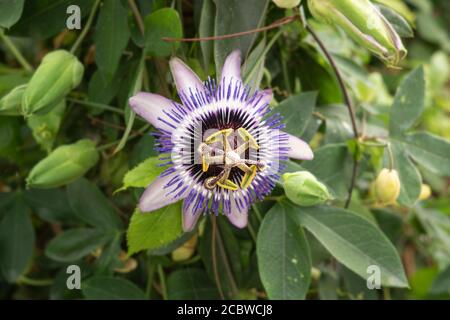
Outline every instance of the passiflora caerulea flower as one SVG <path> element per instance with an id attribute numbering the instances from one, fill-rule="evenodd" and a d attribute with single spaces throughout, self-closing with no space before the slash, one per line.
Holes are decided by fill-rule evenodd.
<path id="1" fill-rule="evenodd" d="M 253 91 L 243 83 L 240 73 L 241 55 L 239 51 L 234 51 L 226 58 L 218 84 L 212 78 L 203 83 L 194 72 L 178 58 L 171 59 L 170 66 L 181 104 L 156 94 L 141 92 L 130 98 L 129 102 L 132 109 L 159 130 L 157 134 L 157 149 L 163 156 L 169 166 L 157 179 L 147 187 L 140 200 L 139 207 L 142 212 L 153 211 L 174 202 L 184 199 L 183 208 L 183 229 L 187 231 L 192 229 L 201 214 L 223 212 L 236 227 L 242 228 L 247 225 L 249 207 L 257 200 L 261 200 L 272 190 L 284 167 L 282 162 L 289 158 L 309 160 L 313 158 L 313 154 L 309 146 L 298 138 L 279 130 L 285 127 L 279 114 L 272 114 L 268 104 L 272 98 L 272 90 Z"/>

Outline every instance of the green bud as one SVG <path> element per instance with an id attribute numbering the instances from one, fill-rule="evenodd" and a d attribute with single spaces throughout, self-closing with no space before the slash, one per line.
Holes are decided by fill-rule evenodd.
<path id="1" fill-rule="evenodd" d="M 21 115 L 21 103 L 23 95 L 26 89 L 27 85 L 21 85 L 14 88 L 10 92 L 0 99 L 0 115 L 10 116 L 14 116 Z"/>
<path id="2" fill-rule="evenodd" d="M 372 52 L 382 60 L 389 66 L 396 66 L 406 56 L 407 52 L 399 36 L 393 27 L 388 21 L 369 0 L 308 0 L 308 5 L 311 12 L 315 18 L 323 22 L 338 25 L 358 43 Z"/>
<path id="3" fill-rule="evenodd" d="M 384 168 L 380 172 L 375 181 L 375 195 L 378 203 L 384 205 L 390 204 L 394 204 L 400 194 L 401 184 L 397 171 L 393 169 L 391 170 Z"/>
<path id="4" fill-rule="evenodd" d="M 44 189 L 57 187 L 68 184 L 82 176 L 97 163 L 99 156 L 98 152 L 95 147 L 95 143 L 88 139 L 82 139 L 73 144 L 61 146 L 57 148 L 45 158 L 34 166 L 27 178 L 27 187 L 40 188 Z"/>
<path id="5" fill-rule="evenodd" d="M 38 113 L 43 114 L 48 112 L 60 102 L 62 98 L 81 82 L 84 70 L 83 66 L 73 54 L 63 50 L 57 50 L 46 55 L 43 59 L 40 65 L 32 77 L 24 94 L 22 100 L 22 113 L 26 116 Z"/>
<path id="6" fill-rule="evenodd" d="M 285 8 L 288 9 L 293 8 L 299 6 L 300 2 L 300 0 L 274 0 L 272 1 L 276 4 L 275 5 L 281 8 Z"/>
<path id="7" fill-rule="evenodd" d="M 294 203 L 301 206 L 311 206 L 324 203 L 328 200 L 332 200 L 333 198 L 325 185 L 316 179 L 318 178 L 306 171 L 300 171 L 293 173 L 286 173 L 282 175 L 282 179 L 286 195 Z"/>
<path id="8" fill-rule="evenodd" d="M 32 115 L 27 118 L 27 123 L 29 127 L 32 131 L 33 136 L 36 141 L 42 148 L 48 152 L 50 152 L 54 141 L 59 129 L 64 111 L 66 106 L 65 100 L 62 100 L 57 104 L 55 108 L 48 113 L 41 115 Z"/>

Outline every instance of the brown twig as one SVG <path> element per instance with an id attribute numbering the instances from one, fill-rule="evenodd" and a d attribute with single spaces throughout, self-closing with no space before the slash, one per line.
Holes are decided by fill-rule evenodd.
<path id="1" fill-rule="evenodd" d="M 126 129 L 126 128 L 120 125 L 108 122 L 98 118 L 88 115 L 88 117 L 93 125 L 98 124 L 96 123 L 100 124 L 116 129 L 123 131 L 127 130 Z M 142 132 L 134 131 L 131 132 L 135 135 L 141 135 L 142 137 L 143 133 Z"/>
<path id="2" fill-rule="evenodd" d="M 351 121 L 353 133 L 356 140 L 359 136 L 356 121 L 356 117 L 353 104 L 348 91 L 345 85 L 342 75 L 333 58 L 323 43 L 314 31 L 306 22 L 306 20 L 302 20 L 303 23 L 306 29 L 311 35 L 319 46 L 326 57 L 335 74 L 342 92 L 348 111 Z M 356 183 L 357 170 L 359 165 L 358 160 L 355 155 L 353 165 L 351 181 L 348 193 L 348 196 L 345 203 L 345 208 L 348 208 L 351 202 L 352 196 L 353 191 Z"/>
<path id="3" fill-rule="evenodd" d="M 249 30 L 236 33 L 223 35 L 219 36 L 201 37 L 193 38 L 179 38 L 163 37 L 162 40 L 168 42 L 193 42 L 208 41 L 228 39 L 232 38 L 239 37 L 251 34 L 262 32 L 276 28 L 292 22 L 298 18 L 297 14 L 291 16 L 280 19 L 269 25 L 264 27 Z"/>

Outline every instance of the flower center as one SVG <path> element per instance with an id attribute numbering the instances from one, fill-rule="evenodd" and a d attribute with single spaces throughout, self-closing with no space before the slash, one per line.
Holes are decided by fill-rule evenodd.
<path id="1" fill-rule="evenodd" d="M 236 130 L 230 128 L 218 131 L 208 136 L 200 145 L 198 150 L 202 163 L 202 171 L 207 172 L 210 166 L 215 166 L 221 169 L 220 173 L 214 176 L 208 177 L 204 182 L 205 187 L 211 190 L 217 186 L 226 189 L 235 191 L 239 189 L 238 185 L 229 179 L 232 168 L 239 168 L 244 174 L 240 184 L 240 189 L 246 189 L 251 183 L 255 177 L 257 172 L 265 169 L 266 165 L 263 161 L 255 160 L 250 160 L 249 153 L 259 150 L 259 146 L 256 140 L 248 131 L 241 127 Z M 234 140 L 234 149 L 230 143 L 230 138 Z"/>

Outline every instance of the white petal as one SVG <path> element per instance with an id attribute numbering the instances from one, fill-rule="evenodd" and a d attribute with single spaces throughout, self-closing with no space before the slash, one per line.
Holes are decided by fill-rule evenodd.
<path id="1" fill-rule="evenodd" d="M 227 57 L 224 63 L 221 74 L 221 83 L 222 85 L 225 78 L 228 82 L 231 79 L 242 81 L 241 76 L 241 54 L 240 50 L 237 49 L 230 53 Z"/>
<path id="2" fill-rule="evenodd" d="M 129 103 L 134 112 L 135 112 L 146 120 L 156 128 L 171 132 L 173 128 L 162 121 L 157 118 L 163 119 L 166 121 L 170 121 L 170 118 L 165 115 L 164 110 L 168 111 L 174 107 L 172 101 L 164 97 L 157 94 L 141 92 L 129 98 Z"/>
<path id="3" fill-rule="evenodd" d="M 184 93 L 188 96 L 191 88 L 194 93 L 197 89 L 204 92 L 205 88 L 202 82 L 199 78 L 184 62 L 177 58 L 172 58 L 169 63 L 172 74 L 173 75 L 176 87 L 179 94 Z"/>
<path id="4" fill-rule="evenodd" d="M 193 210 L 195 205 L 195 201 L 189 204 L 185 201 L 183 204 L 183 210 L 182 223 L 183 231 L 186 232 L 193 230 L 204 208 L 197 209 L 194 213 Z"/>
<path id="5" fill-rule="evenodd" d="M 248 209 L 245 209 L 242 211 L 237 208 L 235 201 L 232 200 L 231 203 L 230 213 L 226 215 L 229 220 L 232 224 L 238 228 L 243 228 L 247 226 L 248 220 Z"/>
<path id="6" fill-rule="evenodd" d="M 288 142 L 290 149 L 288 153 L 288 157 L 290 158 L 302 160 L 312 160 L 314 156 L 312 151 L 310 147 L 307 143 L 300 139 L 292 135 L 288 134 L 287 134 L 289 138 L 289 142 Z"/>
<path id="7" fill-rule="evenodd" d="M 173 173 L 163 177 L 159 177 L 152 183 L 148 186 L 142 195 L 139 202 L 139 207 L 142 212 L 147 212 L 154 211 L 184 198 L 186 194 L 183 194 L 175 198 L 174 197 L 175 193 L 167 195 L 170 190 L 164 188 L 167 183 L 173 178 L 174 178 L 177 173 Z"/>

